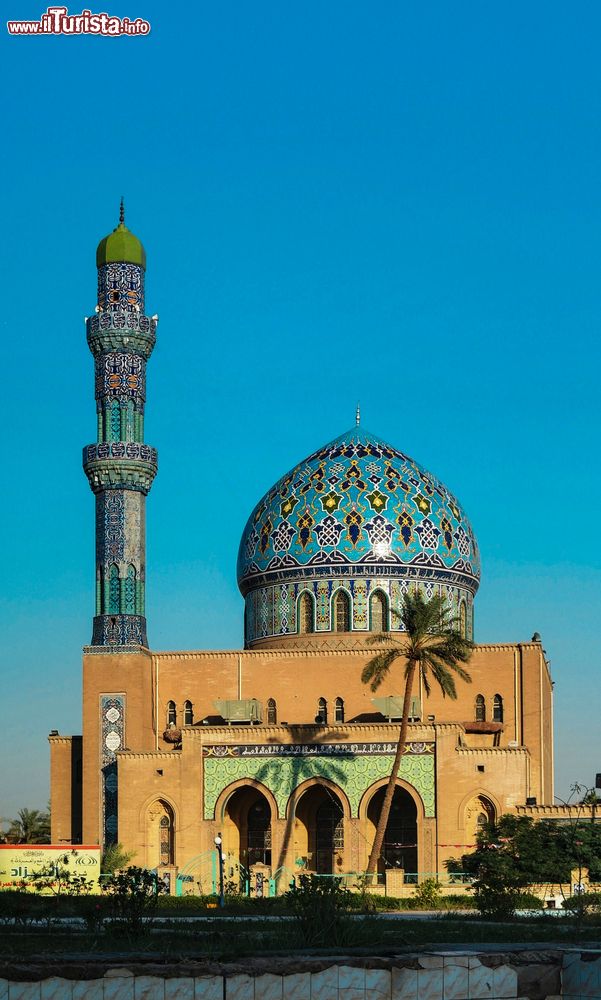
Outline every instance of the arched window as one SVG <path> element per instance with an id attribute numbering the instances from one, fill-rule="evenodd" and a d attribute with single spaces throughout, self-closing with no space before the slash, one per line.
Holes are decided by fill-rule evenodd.
<path id="1" fill-rule="evenodd" d="M 119 614 L 120 610 L 120 588 L 119 571 L 117 565 L 113 564 L 110 568 L 109 573 L 108 614 Z"/>
<path id="2" fill-rule="evenodd" d="M 267 702 L 267 723 L 272 725 L 277 723 L 277 708 L 275 699 L 269 698 Z"/>
<path id="3" fill-rule="evenodd" d="M 475 701 L 475 720 L 483 722 L 486 721 L 486 708 L 485 699 L 482 694 L 477 694 Z"/>
<path id="4" fill-rule="evenodd" d="M 385 594 L 381 591 L 375 591 L 370 598 L 370 631 L 375 632 L 380 632 L 387 631 L 389 627 L 388 622 L 388 602 Z"/>
<path id="5" fill-rule="evenodd" d="M 459 622 L 460 634 L 465 638 L 467 638 L 467 613 L 466 604 L 464 600 L 460 601 L 459 618 Z"/>
<path id="6" fill-rule="evenodd" d="M 334 631 L 339 632 L 346 632 L 350 631 L 350 599 L 348 594 L 343 590 L 339 588 L 334 598 Z"/>
<path id="7" fill-rule="evenodd" d="M 473 798 L 467 805 L 465 815 L 465 834 L 468 842 L 476 842 L 478 834 L 485 830 L 488 825 L 495 822 L 495 809 L 493 803 L 486 797 L 481 795 Z"/>
<path id="8" fill-rule="evenodd" d="M 162 865 L 173 864 L 173 824 L 170 816 L 164 815 L 160 821 L 160 857 Z"/>
<path id="9" fill-rule="evenodd" d="M 154 868 L 160 865 L 172 865 L 175 861 L 174 824 L 174 814 L 170 806 L 162 800 L 157 800 L 150 806 L 147 816 L 147 860 L 148 866 Z"/>
<path id="10" fill-rule="evenodd" d="M 493 701 L 493 721 L 503 723 L 503 697 L 499 694 L 495 694 Z"/>
<path id="11" fill-rule="evenodd" d="M 169 726 L 176 726 L 177 722 L 177 714 L 176 705 L 174 701 L 169 701 L 167 708 L 167 722 Z"/>
<path id="12" fill-rule="evenodd" d="M 127 572 L 127 577 L 125 583 L 125 605 L 124 614 L 136 614 L 136 571 L 134 565 L 129 565 Z"/>
<path id="13" fill-rule="evenodd" d="M 318 702 L 318 710 L 316 722 L 323 724 L 327 724 L 328 709 L 327 708 L 327 702 L 325 698 L 321 697 Z"/>
<path id="14" fill-rule="evenodd" d="M 191 700 L 186 700 L 184 704 L 184 725 L 193 725 L 193 708 Z"/>
<path id="15" fill-rule="evenodd" d="M 335 703 L 335 721 L 338 723 L 344 723 L 344 703 L 343 698 L 337 697 Z"/>
<path id="16" fill-rule="evenodd" d="M 313 597 L 308 591 L 304 591 L 299 597 L 298 606 L 298 632 L 302 634 L 314 632 L 314 602 Z"/>

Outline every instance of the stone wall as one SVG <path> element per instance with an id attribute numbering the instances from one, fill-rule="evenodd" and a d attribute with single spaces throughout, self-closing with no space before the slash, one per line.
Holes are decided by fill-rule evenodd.
<path id="1" fill-rule="evenodd" d="M 510 953 L 446 952 L 378 958 L 276 958 L 248 959 L 243 965 L 220 966 L 186 962 L 175 968 L 132 961 L 127 968 L 106 968 L 101 959 L 87 963 L 57 965 L 50 976 L 47 966 L 4 966 L 0 971 L 6 978 L 0 978 L 0 1000 L 486 1000 L 591 1000 L 601 998 L 601 951 L 564 950 L 518 951 Z"/>

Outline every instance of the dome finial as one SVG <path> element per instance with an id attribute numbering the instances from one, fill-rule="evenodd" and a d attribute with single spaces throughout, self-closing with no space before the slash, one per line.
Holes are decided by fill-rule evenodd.
<path id="1" fill-rule="evenodd" d="M 361 403 L 357 402 L 355 419 L 356 421 L 357 428 L 360 424 L 360 404 Z"/>
<path id="2" fill-rule="evenodd" d="M 124 199 L 122 195 L 121 197 L 120 204 L 119 222 L 122 226 L 124 223 Z"/>

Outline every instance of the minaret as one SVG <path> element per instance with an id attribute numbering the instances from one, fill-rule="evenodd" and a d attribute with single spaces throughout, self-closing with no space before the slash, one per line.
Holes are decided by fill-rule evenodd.
<path id="1" fill-rule="evenodd" d="M 98 299 L 95 315 L 86 320 L 88 345 L 94 357 L 97 422 L 97 443 L 83 448 L 83 466 L 96 500 L 96 609 L 93 623 L 92 646 L 147 647 L 145 609 L 145 501 L 157 470 L 157 451 L 143 443 L 146 363 L 155 345 L 157 318 L 144 315 L 145 252 L 141 243 L 124 224 L 124 208 L 121 200 L 119 225 L 98 244 L 96 256 L 98 275 Z"/>

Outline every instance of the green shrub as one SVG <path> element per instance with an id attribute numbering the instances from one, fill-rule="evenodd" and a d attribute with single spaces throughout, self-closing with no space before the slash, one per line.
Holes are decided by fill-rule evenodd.
<path id="1" fill-rule="evenodd" d="M 519 892 L 516 907 L 517 909 L 540 910 L 545 910 L 545 902 L 533 894 L 526 891 Z"/>
<path id="2" fill-rule="evenodd" d="M 338 946 L 348 943 L 350 925 L 349 912 L 352 908 L 352 893 L 342 885 L 339 878 L 303 874 L 299 876 L 298 884 L 290 889 L 284 897 L 295 919 L 304 946 Z"/>
<path id="3" fill-rule="evenodd" d="M 435 878 L 428 878 L 416 886 L 414 892 L 414 899 L 418 908 L 437 909 L 440 905 L 442 895 L 439 883 Z"/>
<path id="4" fill-rule="evenodd" d="M 601 893 L 593 893 L 589 892 L 575 894 L 571 897 L 563 901 L 563 909 L 577 916 L 593 913 L 601 912 Z"/>
<path id="5" fill-rule="evenodd" d="M 133 938 L 151 930 L 152 919 L 156 914 L 158 906 L 158 895 L 164 889 L 155 874 L 149 870 L 132 866 L 124 871 L 112 875 L 105 879 L 102 885 L 102 890 L 106 900 L 106 913 L 110 928 L 120 928 Z"/>

